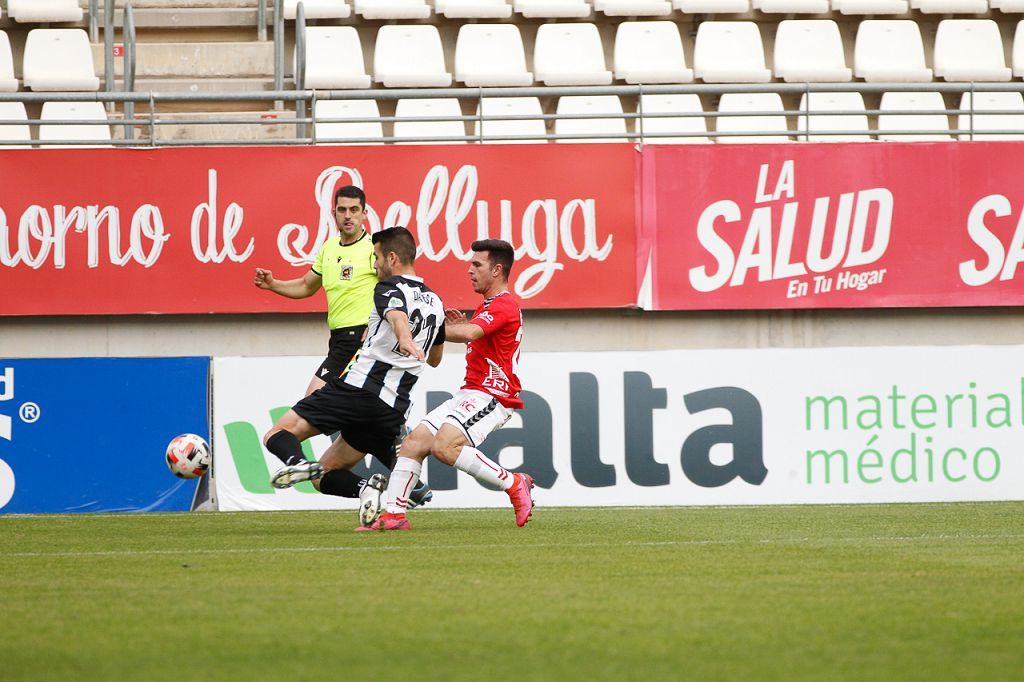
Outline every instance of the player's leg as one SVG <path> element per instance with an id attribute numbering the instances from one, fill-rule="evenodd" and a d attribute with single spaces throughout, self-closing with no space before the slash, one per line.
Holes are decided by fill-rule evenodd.
<path id="1" fill-rule="evenodd" d="M 389 478 L 386 495 L 386 510 L 388 514 L 404 515 L 407 509 L 412 507 L 412 495 L 417 486 L 422 470 L 422 463 L 430 453 L 434 432 L 425 422 L 421 422 L 403 439 L 397 460 Z"/>
<path id="2" fill-rule="evenodd" d="M 488 457 L 476 447 L 494 430 L 504 425 L 511 417 L 512 411 L 504 407 L 490 396 L 479 391 L 462 390 L 449 401 L 452 405 L 436 435 L 430 453 L 441 461 L 468 474 L 486 486 L 503 490 L 508 494 L 516 514 L 516 525 L 523 526 L 529 520 L 533 506 L 531 492 L 534 480 L 527 474 L 512 474 Z"/>
<path id="3" fill-rule="evenodd" d="M 310 382 L 307 386 L 304 397 L 308 396 L 325 385 L 325 381 L 314 375 L 310 378 Z"/>
<path id="4" fill-rule="evenodd" d="M 276 473 L 272 479 L 272 484 L 276 487 L 288 487 L 302 481 L 317 477 L 320 472 L 318 464 L 306 461 L 301 448 L 301 442 L 321 432 L 318 428 L 296 412 L 294 408 L 283 415 L 265 435 L 263 441 L 268 450 L 285 464 L 285 468 Z"/>

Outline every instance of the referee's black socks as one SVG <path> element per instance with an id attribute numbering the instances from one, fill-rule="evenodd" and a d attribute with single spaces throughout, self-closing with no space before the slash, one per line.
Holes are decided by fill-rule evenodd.
<path id="1" fill-rule="evenodd" d="M 352 498 L 358 497 L 364 482 L 363 478 L 347 469 L 334 469 L 327 472 L 319 479 L 319 490 L 323 494 Z"/>

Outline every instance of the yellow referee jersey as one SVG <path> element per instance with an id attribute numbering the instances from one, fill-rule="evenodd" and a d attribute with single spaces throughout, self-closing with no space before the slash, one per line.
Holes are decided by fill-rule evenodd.
<path id="1" fill-rule="evenodd" d="M 328 324 L 330 329 L 362 325 L 367 323 L 373 304 L 373 292 L 378 279 L 373 268 L 374 252 L 370 235 L 365 233 L 355 243 L 342 245 L 339 238 L 331 237 L 319 251 L 312 271 L 321 276 L 328 303 Z"/>

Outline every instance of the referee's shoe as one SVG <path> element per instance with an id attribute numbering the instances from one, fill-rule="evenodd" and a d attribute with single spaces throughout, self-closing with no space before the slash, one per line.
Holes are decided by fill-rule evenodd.
<path id="1" fill-rule="evenodd" d="M 324 473 L 323 467 L 317 462 L 311 462 L 307 461 L 298 464 L 287 466 L 276 472 L 271 479 L 272 486 L 279 489 L 286 489 L 304 481 L 318 479 L 322 477 Z"/>

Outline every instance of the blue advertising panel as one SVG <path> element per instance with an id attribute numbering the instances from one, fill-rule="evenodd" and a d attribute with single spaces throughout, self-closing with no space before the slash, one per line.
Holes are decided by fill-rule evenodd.
<path id="1" fill-rule="evenodd" d="M 188 511 L 198 481 L 173 477 L 164 460 L 167 444 L 180 433 L 194 433 L 209 441 L 209 357 L 125 358 L 0 359 L 0 513 L 108 512 L 119 511 Z"/>

